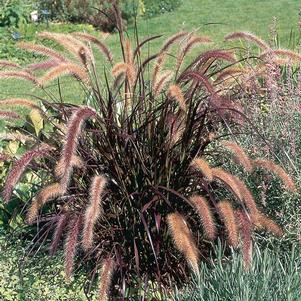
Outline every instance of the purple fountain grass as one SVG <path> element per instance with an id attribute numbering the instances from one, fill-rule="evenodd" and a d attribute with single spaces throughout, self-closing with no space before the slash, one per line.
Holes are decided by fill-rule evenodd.
<path id="1" fill-rule="evenodd" d="M 39 85 L 39 82 L 37 78 L 31 74 L 25 71 L 1 71 L 0 74 L 0 78 L 7 79 L 11 78 L 24 80 L 27 81 L 28 81 L 36 85 Z"/>
<path id="2" fill-rule="evenodd" d="M 4 110 L 0 110 L 0 119 L 6 119 L 10 120 L 21 119 L 21 117 L 18 113 L 11 111 Z"/>
<path id="3" fill-rule="evenodd" d="M 100 218 L 103 212 L 101 204 L 101 199 L 104 189 L 106 185 L 107 181 L 105 177 L 100 175 L 93 178 L 92 183 L 90 189 L 90 199 L 88 207 L 86 209 L 84 220 L 83 236 L 82 241 L 82 245 L 85 251 L 91 248 L 93 243 L 93 235 L 94 227 L 96 220 Z"/>
<path id="4" fill-rule="evenodd" d="M 218 211 L 225 225 L 225 228 L 227 232 L 229 244 L 235 248 L 239 247 L 238 246 L 238 228 L 236 223 L 234 211 L 230 202 L 226 200 L 225 200 L 218 202 L 217 207 L 218 207 Z"/>
<path id="5" fill-rule="evenodd" d="M 238 39 L 241 39 L 253 42 L 257 44 L 261 49 L 265 50 L 269 50 L 270 48 L 270 47 L 265 41 L 253 34 L 249 32 L 236 32 L 229 34 L 224 38 L 226 41 Z"/>
<path id="6" fill-rule="evenodd" d="M 204 232 L 206 237 L 211 240 L 214 240 L 217 232 L 215 223 L 213 215 L 211 209 L 208 204 L 207 200 L 204 197 L 200 196 L 194 196 L 190 198 L 191 203 L 193 204 L 202 222 Z"/>
<path id="7" fill-rule="evenodd" d="M 74 263 L 78 242 L 78 238 L 82 222 L 82 216 L 75 216 L 68 226 L 70 226 L 66 238 L 64 253 L 65 259 L 65 272 L 66 282 L 70 282 L 73 271 Z"/>
<path id="8" fill-rule="evenodd" d="M 241 210 L 236 210 L 235 212 L 235 216 L 239 226 L 242 243 L 242 252 L 244 264 L 245 269 L 248 270 L 251 264 L 252 258 L 252 239 L 251 235 L 252 229 L 252 225 L 250 220 L 246 213 Z"/>
<path id="9" fill-rule="evenodd" d="M 276 236 L 280 237 L 283 236 L 283 231 L 279 225 L 271 219 L 266 216 L 263 214 L 259 214 L 258 223 L 258 228 L 262 228 L 270 232 Z"/>
<path id="10" fill-rule="evenodd" d="M 153 90 L 154 96 L 158 96 L 162 91 L 163 89 L 172 78 L 174 74 L 174 72 L 170 70 L 166 70 L 157 76 L 157 79 L 154 85 L 153 86 Z"/>
<path id="11" fill-rule="evenodd" d="M 285 171 L 282 167 L 269 160 L 261 159 L 252 160 L 255 167 L 262 168 L 273 173 L 279 177 L 282 181 L 285 188 L 286 189 L 291 192 L 296 193 L 297 193 L 297 189 L 292 179 Z"/>
<path id="12" fill-rule="evenodd" d="M 89 76 L 84 68 L 72 63 L 62 63 L 55 67 L 54 67 L 40 78 L 39 81 L 41 85 L 44 85 L 53 80 L 63 75 L 70 74 L 74 75 L 77 79 L 88 85 L 90 81 Z"/>
<path id="13" fill-rule="evenodd" d="M 222 141 L 221 144 L 227 149 L 233 153 L 237 162 L 242 165 L 247 172 L 251 172 L 253 167 L 252 168 L 252 163 L 251 161 L 245 152 L 238 144 L 233 141 Z"/>
<path id="14" fill-rule="evenodd" d="M 231 174 L 227 172 L 222 169 L 218 168 L 213 168 L 211 169 L 212 175 L 214 180 L 218 180 L 225 184 L 226 184 L 226 186 L 230 188 L 240 201 L 242 200 L 242 196 L 240 188 L 237 183 L 236 178 Z"/>
<path id="15" fill-rule="evenodd" d="M 168 93 L 170 97 L 175 99 L 178 103 L 180 108 L 185 112 L 187 111 L 187 108 L 184 96 L 181 89 L 178 85 L 177 85 L 174 84 L 169 86 Z"/>
<path id="16" fill-rule="evenodd" d="M 56 51 L 51 48 L 47 47 L 43 45 L 26 42 L 20 42 L 17 46 L 27 51 L 29 51 L 45 56 L 52 58 L 54 61 L 63 62 L 68 62 L 68 60 L 61 54 L 57 51 Z"/>
<path id="17" fill-rule="evenodd" d="M 90 42 L 96 45 L 96 46 L 100 51 L 108 60 L 111 64 L 113 61 L 113 56 L 110 50 L 109 49 L 101 40 L 94 36 L 89 34 L 80 32 L 75 32 L 77 33 L 73 33 L 74 36 L 79 38 L 85 41 Z"/>
<path id="18" fill-rule="evenodd" d="M 204 159 L 200 158 L 196 158 L 191 162 L 191 166 L 196 169 L 200 171 L 203 175 L 209 182 L 213 181 L 213 175 L 211 169 L 209 165 Z"/>
<path id="19" fill-rule="evenodd" d="M 51 256 L 53 256 L 57 249 L 59 244 L 59 242 L 62 236 L 63 232 L 68 224 L 69 218 L 68 214 L 64 213 L 62 213 L 61 215 L 60 213 L 56 226 L 55 231 L 53 235 L 51 246 L 50 245 L 49 252 Z"/>
<path id="20" fill-rule="evenodd" d="M 32 161 L 32 160 L 44 157 L 48 155 L 49 153 L 49 149 L 47 148 L 43 148 L 39 147 L 41 148 L 36 148 L 32 150 L 28 151 L 19 159 L 15 162 L 14 163 L 7 176 L 5 182 L 5 184 L 3 192 L 3 196 L 4 202 L 8 203 L 11 197 L 14 188 L 20 179 L 24 172 L 28 166 Z"/>
<path id="21" fill-rule="evenodd" d="M 36 219 L 38 215 L 39 209 L 49 201 L 59 196 L 61 196 L 65 193 L 67 188 L 65 184 L 66 183 L 55 183 L 47 186 L 41 189 L 33 200 L 28 210 L 27 215 L 27 220 L 30 225 L 35 219 Z"/>
<path id="22" fill-rule="evenodd" d="M 18 64 L 17 63 L 6 60 L 0 60 L 0 66 L 3 67 L 9 67 L 16 68 L 20 68 L 22 67 Z"/>
<path id="23" fill-rule="evenodd" d="M 26 69 L 31 70 L 29 71 L 46 70 L 57 66 L 61 63 L 60 62 L 52 59 L 52 60 L 43 61 L 38 63 L 30 64 L 26 66 Z"/>
<path id="24" fill-rule="evenodd" d="M 82 106 L 75 110 L 72 115 L 67 125 L 67 131 L 66 138 L 59 162 L 58 163 L 62 168 L 64 170 L 64 174 L 62 176 L 63 181 L 67 183 L 69 182 L 69 178 L 72 172 L 72 159 L 76 151 L 80 133 L 81 133 L 81 129 L 85 120 L 91 117 L 96 116 L 96 112 L 91 108 L 86 106 Z"/>
<path id="25" fill-rule="evenodd" d="M 22 98 L 9 98 L 11 99 L 6 99 L 0 100 L 0 106 L 10 106 L 23 107 L 27 107 L 31 109 L 34 109 L 41 110 L 37 103 L 31 100 L 26 99 Z"/>
<path id="26" fill-rule="evenodd" d="M 172 213 L 167 215 L 167 222 L 172 236 L 176 247 L 185 257 L 191 268 L 196 275 L 199 275 L 199 266 L 198 268 L 199 260 L 199 253 L 190 230 L 189 229 L 186 222 L 181 214 L 177 213 Z"/>
<path id="27" fill-rule="evenodd" d="M 98 301 L 108 301 L 109 299 L 109 292 L 110 288 L 115 265 L 113 259 L 109 258 L 107 258 L 103 260 L 102 267 L 99 277 L 99 286 L 98 297 Z"/>

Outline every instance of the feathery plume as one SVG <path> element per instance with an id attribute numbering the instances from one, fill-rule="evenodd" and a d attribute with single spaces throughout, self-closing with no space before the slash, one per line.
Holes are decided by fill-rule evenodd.
<path id="1" fill-rule="evenodd" d="M 6 79 L 11 78 L 16 78 L 24 80 L 29 81 L 34 84 L 37 85 L 39 85 L 38 79 L 29 73 L 25 71 L 3 71 L 1 72 L 0 73 L 0 79 L 2 78 Z"/>
<path id="2" fill-rule="evenodd" d="M 126 74 L 126 76 L 131 87 L 133 85 L 135 81 L 136 73 L 133 65 L 128 64 L 128 63 L 121 62 L 116 64 L 115 64 L 111 71 L 113 76 L 117 78 L 119 76 L 122 74 Z"/>
<path id="3" fill-rule="evenodd" d="M 238 162 L 239 163 L 244 167 L 247 172 L 251 172 L 252 170 L 252 165 L 251 161 L 243 149 L 236 143 L 232 141 L 222 141 L 221 144 L 227 149 L 232 152 Z"/>
<path id="4" fill-rule="evenodd" d="M 213 41 L 208 37 L 204 36 L 192 36 L 187 42 L 186 44 L 181 50 L 177 58 L 177 65 L 176 69 L 179 70 L 182 64 L 185 57 L 193 48 L 199 44 L 204 43 L 209 43 Z"/>
<path id="5" fill-rule="evenodd" d="M 220 201 L 217 205 L 218 207 L 218 211 L 224 223 L 227 232 L 229 244 L 235 248 L 237 248 L 238 244 L 238 230 L 235 218 L 234 212 L 232 206 L 230 202 L 226 200 L 222 200 L 224 201 Z"/>
<path id="6" fill-rule="evenodd" d="M 57 66 L 61 63 L 60 62 L 52 59 L 50 60 L 44 61 L 37 63 L 30 64 L 26 66 L 26 69 L 30 71 L 42 70 L 46 70 Z"/>
<path id="7" fill-rule="evenodd" d="M 67 234 L 64 252 L 65 258 L 65 275 L 67 282 L 69 282 L 72 275 L 74 263 L 74 259 L 76 254 L 76 250 L 78 243 L 78 237 L 82 221 L 82 217 L 80 216 L 76 216 L 72 221 L 70 224 L 70 228 Z"/>
<path id="8" fill-rule="evenodd" d="M 0 66 L 7 67 L 20 68 L 22 67 L 18 64 L 7 60 L 0 60 Z"/>
<path id="9" fill-rule="evenodd" d="M 242 199 L 241 199 L 249 210 L 253 221 L 256 222 L 258 217 L 259 212 L 257 208 L 256 203 L 254 199 L 252 194 L 243 181 L 238 178 L 239 177 L 233 176 L 233 178 L 237 185 L 240 191 Z"/>
<path id="10" fill-rule="evenodd" d="M 99 288 L 98 301 L 108 301 L 109 299 L 108 300 L 109 291 L 111 283 L 114 270 L 114 263 L 112 259 L 111 258 L 107 258 L 103 260 L 101 272 L 99 276 Z"/>
<path id="11" fill-rule="evenodd" d="M 170 85 L 169 89 L 168 90 L 168 94 L 177 101 L 181 109 L 185 112 L 187 111 L 187 109 L 185 99 L 180 87 L 178 85 L 174 84 L 175 85 Z"/>
<path id="12" fill-rule="evenodd" d="M 242 74 L 246 72 L 246 70 L 239 67 L 228 67 L 230 68 L 225 68 L 227 69 L 219 73 L 215 81 L 218 82 L 220 82 L 229 78 L 233 78 L 235 75 Z"/>
<path id="13" fill-rule="evenodd" d="M 63 55 L 56 51 L 43 45 L 31 43 L 29 42 L 22 42 L 18 43 L 18 47 L 19 47 L 28 51 L 29 51 L 45 56 L 49 57 L 55 60 L 56 61 L 62 62 L 66 62 L 68 61 Z"/>
<path id="14" fill-rule="evenodd" d="M 28 210 L 27 215 L 27 220 L 30 225 L 37 217 L 38 215 L 38 212 L 42 206 L 52 199 L 62 195 L 66 192 L 66 187 L 64 184 L 58 183 L 54 183 L 42 188 L 32 202 Z"/>
<path id="15" fill-rule="evenodd" d="M 101 40 L 94 36 L 86 33 L 77 32 L 72 34 L 74 35 L 74 36 L 83 40 L 89 42 L 93 43 L 108 60 L 108 61 L 112 63 L 113 59 L 113 58 L 112 54 L 108 48 Z"/>
<path id="16" fill-rule="evenodd" d="M 252 225 L 247 215 L 241 210 L 236 210 L 235 212 L 235 216 L 237 220 L 239 225 L 242 242 L 242 250 L 244 265 L 245 269 L 247 269 L 250 267 L 252 256 L 252 239 L 251 235 Z"/>
<path id="17" fill-rule="evenodd" d="M 162 74 L 158 75 L 157 81 L 155 85 L 153 85 L 153 92 L 155 96 L 159 95 L 160 93 L 163 89 L 166 84 L 171 80 L 174 73 L 170 70 L 166 70 L 168 71 L 164 71 Z"/>
<path id="18" fill-rule="evenodd" d="M 167 222 L 172 236 L 176 247 L 185 256 L 188 263 L 191 267 L 193 271 L 196 275 L 199 275 L 199 270 L 198 266 L 199 260 L 199 253 L 194 241 L 191 233 L 184 218 L 178 213 L 172 213 L 167 215 Z"/>
<path id="19" fill-rule="evenodd" d="M 214 240 L 216 236 L 216 228 L 213 216 L 210 208 L 207 201 L 204 197 L 200 196 L 194 196 L 190 198 L 190 200 L 194 206 L 202 222 L 203 227 L 206 237 L 211 240 Z"/>
<path id="20" fill-rule="evenodd" d="M 275 50 L 269 50 L 262 53 L 260 57 L 262 58 L 274 56 L 285 56 L 294 61 L 298 63 L 300 63 L 301 59 L 301 54 L 298 53 L 290 50 L 284 49 L 277 49 Z M 282 61 L 278 61 L 279 63 Z"/>
<path id="21" fill-rule="evenodd" d="M 172 45 L 181 39 L 185 37 L 188 33 L 186 32 L 180 31 L 182 32 L 179 32 L 172 36 L 167 40 L 166 41 L 163 45 L 160 51 L 160 53 L 166 52 Z"/>
<path id="22" fill-rule="evenodd" d="M 39 106 L 33 101 L 27 99 L 19 98 L 12 98 L 8 99 L 0 100 L 0 106 L 11 106 L 22 107 L 26 107 L 32 109 L 38 109 L 40 110 Z"/>
<path id="23" fill-rule="evenodd" d="M 52 81 L 60 76 L 68 74 L 70 74 L 74 75 L 77 79 L 81 80 L 84 84 L 88 84 L 89 82 L 89 77 L 86 71 L 81 67 L 75 64 L 71 63 L 63 63 L 53 68 L 41 77 L 40 80 L 41 85 L 44 85 L 49 82 Z"/>
<path id="24" fill-rule="evenodd" d="M 128 69 L 128 65 L 126 63 L 122 62 L 115 64 L 114 67 L 113 67 L 111 72 L 114 77 L 116 77 L 120 75 L 121 74 L 126 73 L 127 69 Z"/>
<path id="25" fill-rule="evenodd" d="M 164 53 L 160 53 L 162 54 L 159 54 L 155 62 L 154 69 L 153 67 L 152 81 L 152 85 L 153 87 L 157 84 L 158 78 L 159 75 L 166 58 L 166 54 Z"/>
<path id="26" fill-rule="evenodd" d="M 273 173 L 279 177 L 282 181 L 284 186 L 287 190 L 292 192 L 295 193 L 297 192 L 297 189 L 291 177 L 286 173 L 282 167 L 269 160 L 261 159 L 257 159 L 253 161 L 254 166 L 261 168 L 262 168 Z"/>
<path id="27" fill-rule="evenodd" d="M 32 142 L 36 140 L 33 137 L 19 133 L 15 132 L 13 133 L 0 133 L 0 140 L 13 140 L 24 142 L 30 141 Z"/>
<path id="28" fill-rule="evenodd" d="M 73 167 L 82 168 L 84 167 L 84 163 L 82 159 L 78 156 L 76 155 L 72 155 L 71 161 L 70 164 Z M 65 168 L 65 164 L 62 164 L 62 163 L 60 160 L 55 167 L 54 172 L 55 170 L 55 175 L 60 178 L 62 178 L 64 176 Z"/>
<path id="29" fill-rule="evenodd" d="M 263 228 L 268 231 L 279 237 L 283 236 L 283 231 L 274 221 L 263 214 L 259 214 L 258 221 L 258 225 L 257 223 L 258 228 Z"/>
<path id="30" fill-rule="evenodd" d="M 59 242 L 60 239 L 67 224 L 68 220 L 68 215 L 65 213 L 64 213 L 60 215 L 56 226 L 51 245 L 49 251 L 51 256 L 53 256 L 57 249 Z"/>
<path id="31" fill-rule="evenodd" d="M 228 173 L 222 169 L 218 168 L 212 168 L 211 170 L 213 178 L 219 180 L 228 186 L 233 192 L 237 197 L 240 200 L 242 200 L 242 197 L 240 189 L 236 181 L 236 179 L 233 175 Z"/>
<path id="32" fill-rule="evenodd" d="M 191 163 L 191 166 L 195 168 L 200 171 L 209 182 L 213 181 L 213 175 L 210 167 L 208 163 L 203 159 L 199 158 L 195 158 Z"/>
<path id="33" fill-rule="evenodd" d="M 82 48 L 88 57 L 90 61 L 93 61 L 93 56 L 87 46 L 79 40 L 74 37 L 70 35 L 60 33 L 42 32 L 41 32 L 37 34 L 39 37 L 49 39 L 54 41 L 62 46 L 73 55 L 77 58 L 80 58 L 79 53 L 79 49 Z"/>
<path id="34" fill-rule="evenodd" d="M 4 162 L 9 160 L 12 159 L 12 156 L 8 155 L 10 154 L 0 153 L 0 162 Z"/>
<path id="35" fill-rule="evenodd" d="M 235 33 L 228 34 L 225 38 L 226 41 L 238 39 L 242 39 L 256 43 L 258 46 L 264 50 L 266 50 L 270 49 L 270 46 L 264 41 L 260 38 L 251 33 L 247 32 L 233 32 Z"/>
<path id="36" fill-rule="evenodd" d="M 68 120 L 67 128 L 66 141 L 63 148 L 60 159 L 58 163 L 64 171 L 64 175 L 62 177 L 64 182 L 68 183 L 69 178 L 72 171 L 72 159 L 75 154 L 77 147 L 79 136 L 81 132 L 81 129 L 85 120 L 91 117 L 96 115 L 96 112 L 91 108 L 86 106 L 82 106 L 77 108 L 72 115 L 69 121 Z"/>
<path id="37" fill-rule="evenodd" d="M 101 198 L 107 181 L 104 176 L 95 176 L 92 181 L 90 189 L 90 201 L 85 213 L 84 222 L 83 234 L 82 245 L 85 251 L 92 247 L 93 239 L 93 231 L 96 220 L 101 217 L 102 213 Z"/>
<path id="38" fill-rule="evenodd" d="M 20 115 L 15 112 L 3 110 L 0 110 L 0 119 L 6 119 L 10 120 L 13 119 L 20 119 L 21 117 Z"/>
<path id="39" fill-rule="evenodd" d="M 18 182 L 26 169 L 33 159 L 41 158 L 49 154 L 49 149 L 45 148 L 35 148 L 35 149 L 28 151 L 24 154 L 14 163 L 6 178 L 3 193 L 3 199 L 5 203 L 8 203 L 11 197 L 12 192 L 15 186 Z"/>

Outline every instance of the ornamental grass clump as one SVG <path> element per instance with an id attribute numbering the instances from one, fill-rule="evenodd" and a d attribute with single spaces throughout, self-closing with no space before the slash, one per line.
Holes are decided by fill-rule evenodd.
<path id="1" fill-rule="evenodd" d="M 86 91 L 89 104 L 78 106 L 46 99 L 41 100 L 42 117 L 46 126 L 35 137 L 34 142 L 26 140 L 26 153 L 19 158 L 5 158 L 13 162 L 3 189 L 4 202 L 8 203 L 15 187 L 25 172 L 33 171 L 41 177 L 40 188 L 35 197 L 28 203 L 26 220 L 30 224 L 38 224 L 41 233 L 53 239 L 49 247 L 52 255 L 63 245 L 65 256 L 65 275 L 69 282 L 72 278 L 77 263 L 85 264 L 92 279 L 99 273 L 99 300 L 108 300 L 109 296 L 127 297 L 147 289 L 150 283 L 156 283 L 159 291 L 187 280 L 191 271 L 198 276 L 200 260 L 208 255 L 213 242 L 218 238 L 230 246 L 243 250 L 246 268 L 251 264 L 252 232 L 255 228 L 267 229 L 278 235 L 282 233 L 279 227 L 261 212 L 250 190 L 243 181 L 220 166 L 218 147 L 219 139 L 217 133 L 220 127 L 235 127 L 245 121 L 241 105 L 235 94 L 220 85 L 220 74 L 238 62 L 233 52 L 218 49 L 201 52 L 190 65 L 185 63 L 186 56 L 191 48 L 211 41 L 206 37 L 196 37 L 186 32 L 180 32 L 165 41 L 158 53 L 146 57 L 142 55 L 144 46 L 157 37 L 148 38 L 134 45 L 119 28 L 122 60 L 117 63 L 103 40 L 81 33 L 69 35 L 44 33 L 40 35 L 43 39 L 52 39 L 65 49 L 60 52 L 40 45 L 24 43 L 19 45 L 24 49 L 44 55 L 46 60 L 37 74 L 30 66 L 16 72 L 15 76 L 34 82 L 47 93 L 47 85 L 57 79 L 68 74 L 81 84 Z M 284 188 L 295 191 L 293 182 L 283 169 L 268 161 L 251 159 L 234 141 L 235 137 L 229 137 L 229 142 L 223 137 L 222 145 L 237 157 L 237 161 L 250 173 L 259 167 L 274 173 L 284 181 Z M 11 101 L 19 107 L 31 105 L 32 101 L 23 99 Z M 180 49 L 173 62 L 177 68 L 170 66 L 170 54 L 175 48 Z M 92 51 L 100 51 L 104 60 L 98 65 Z M 10 69 L 0 72 L 0 76 L 9 74 L 13 75 Z M 19 127 L 20 134 L 26 135 L 25 127 Z M 227 200 L 221 198 L 222 193 L 227 195 Z M 5 105 L 10 100 L 2 100 Z"/>

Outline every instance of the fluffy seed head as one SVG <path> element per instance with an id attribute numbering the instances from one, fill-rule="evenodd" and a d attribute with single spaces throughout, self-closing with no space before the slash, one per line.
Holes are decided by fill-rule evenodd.
<path id="1" fill-rule="evenodd" d="M 247 32 L 235 32 L 225 36 L 225 40 L 227 41 L 230 40 L 241 39 L 253 42 L 257 44 L 258 46 L 264 50 L 270 49 L 269 45 L 264 41 L 260 38 L 251 33 Z"/>
<path id="2" fill-rule="evenodd" d="M 203 159 L 199 158 L 195 158 L 190 165 L 200 171 L 209 182 L 213 181 L 213 176 L 212 171 L 208 163 Z"/>
<path id="3" fill-rule="evenodd" d="M 222 182 L 228 186 L 233 192 L 237 197 L 240 200 L 242 200 L 242 197 L 241 192 L 239 186 L 238 186 L 234 176 L 233 175 L 228 173 L 222 169 L 218 168 L 212 168 L 211 170 L 213 178 L 218 180 Z"/>
<path id="4" fill-rule="evenodd" d="M 172 236 L 176 247 L 185 257 L 188 263 L 191 267 L 193 271 L 196 275 L 199 275 L 199 270 L 198 266 L 199 260 L 199 253 L 194 241 L 191 233 L 184 218 L 178 213 L 172 213 L 167 215 L 167 222 Z"/>
<path id="5" fill-rule="evenodd" d="M 36 159 L 48 155 L 49 149 L 45 148 L 35 148 L 35 149 L 28 151 L 17 160 L 13 165 L 6 178 L 3 193 L 3 198 L 4 202 L 8 203 L 11 197 L 14 188 L 20 179 L 26 169 L 33 159 Z"/>
<path id="6" fill-rule="evenodd" d="M 53 80 L 63 75 L 70 74 L 74 75 L 77 79 L 81 81 L 85 84 L 89 84 L 89 77 L 85 69 L 75 64 L 71 63 L 62 63 L 57 66 L 53 68 L 41 77 L 40 80 L 41 85 L 44 85 Z"/>
<path id="7" fill-rule="evenodd" d="M 263 214 L 260 214 L 258 220 L 258 227 L 261 228 L 262 228 L 270 232 L 279 237 L 283 236 L 283 231 L 274 221 Z"/>
<path id="8" fill-rule="evenodd" d="M 221 141 L 222 145 L 227 149 L 232 152 L 235 157 L 236 160 L 244 167 L 246 171 L 251 172 L 252 170 L 252 165 L 251 161 L 242 148 L 236 143 L 232 141 Z"/>
<path id="9" fill-rule="evenodd" d="M 228 239 L 229 244 L 235 248 L 237 248 L 238 244 L 238 229 L 235 218 L 234 212 L 232 206 L 230 202 L 226 200 L 222 201 L 221 201 L 217 204 L 219 213 L 225 225 L 226 231 L 227 231 Z"/>
<path id="10" fill-rule="evenodd" d="M 14 119 L 20 119 L 21 117 L 20 115 L 15 112 L 3 110 L 0 110 L 0 119 L 9 119 L 7 120 Z"/>
<path id="11" fill-rule="evenodd" d="M 297 191 L 297 189 L 291 177 L 286 173 L 282 167 L 269 160 L 259 159 L 257 159 L 253 161 L 254 166 L 262 168 L 273 173 L 279 177 L 282 181 L 285 188 L 286 189 L 291 192 L 296 193 Z"/>
<path id="12" fill-rule="evenodd" d="M 39 209 L 50 200 L 62 195 L 66 192 L 66 187 L 60 183 L 55 183 L 45 187 L 40 190 L 36 197 L 32 202 L 29 208 L 27 215 L 27 219 L 28 223 L 32 223 L 36 218 L 38 214 Z"/>
<path id="13" fill-rule="evenodd" d="M 168 90 L 169 95 L 177 101 L 181 109 L 185 112 L 187 111 L 187 109 L 185 99 L 180 87 L 178 85 L 174 84 L 175 85 L 171 85 Z"/>
<path id="14" fill-rule="evenodd" d="M 82 106 L 77 108 L 72 115 L 67 125 L 67 131 L 66 138 L 59 162 L 58 163 L 60 171 L 63 171 L 62 181 L 68 184 L 72 171 L 72 157 L 73 159 L 77 148 L 78 141 L 81 131 L 82 126 L 85 120 L 91 117 L 96 115 L 96 112 L 91 108 L 86 106 Z"/>
<path id="15" fill-rule="evenodd" d="M 70 282 L 70 279 L 72 275 L 74 263 L 74 260 L 78 243 L 78 237 L 82 221 L 82 220 L 81 216 L 78 216 L 74 218 L 70 224 L 70 226 L 69 230 L 67 234 L 64 252 L 65 258 L 65 275 L 67 282 Z"/>
<path id="16" fill-rule="evenodd" d="M 208 239 L 213 240 L 215 239 L 216 235 L 216 228 L 213 216 L 210 208 L 207 201 L 204 197 L 200 196 L 194 196 L 190 198 L 190 200 L 194 206 L 198 214 L 201 219 L 204 231 L 205 234 Z"/>
<path id="17" fill-rule="evenodd" d="M 99 278 L 99 288 L 98 301 L 108 301 L 109 299 L 109 291 L 111 284 L 113 274 L 114 270 L 114 263 L 113 259 L 109 258 L 105 258 L 107 259 L 103 260 L 101 272 Z"/>
<path id="18" fill-rule="evenodd" d="M 92 181 L 90 189 L 90 197 L 89 204 L 86 210 L 84 220 L 83 236 L 82 243 L 84 249 L 87 250 L 92 247 L 93 239 L 93 233 L 95 222 L 100 218 L 102 214 L 101 199 L 107 181 L 104 176 L 95 176 Z"/>

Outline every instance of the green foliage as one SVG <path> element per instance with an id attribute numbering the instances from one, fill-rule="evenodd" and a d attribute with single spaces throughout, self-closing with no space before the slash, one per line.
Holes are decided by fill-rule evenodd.
<path id="1" fill-rule="evenodd" d="M 164 1 L 156 0 L 144 0 L 145 12 L 145 16 L 147 17 L 151 17 L 168 12 L 170 12 L 176 9 L 182 2 L 182 0 L 162 0 Z"/>
<path id="2" fill-rule="evenodd" d="M 28 23 L 29 19 L 29 15 L 32 10 L 34 6 L 33 1 L 11 0 L 1 0 L 0 3 L 0 26 L 7 26 L 5 27 L 12 26 L 18 28 L 23 26 Z"/>
<path id="3" fill-rule="evenodd" d="M 200 281 L 194 280 L 190 286 L 176 291 L 174 301 L 233 301 L 256 301 L 260 300 L 271 301 L 278 300 L 295 301 L 300 300 L 301 296 L 300 286 L 301 282 L 300 274 L 301 262 L 300 243 L 295 243 L 286 252 L 273 246 L 271 250 L 267 248 L 261 251 L 256 245 L 254 249 L 254 260 L 251 269 L 245 272 L 240 256 L 233 253 L 231 257 L 231 264 L 226 260 L 221 245 L 215 250 L 216 260 L 212 260 L 210 264 L 201 263 L 201 277 Z"/>
<path id="4" fill-rule="evenodd" d="M 76 280 L 72 281 L 68 286 L 64 281 L 64 276 L 62 272 L 62 255 L 60 252 L 57 257 L 53 258 L 48 257 L 47 250 L 43 249 L 39 254 L 29 253 L 30 242 L 16 232 L 12 232 L 4 231 L 0 226 L 0 271 L 1 275 L 0 280 L 0 301 L 18 301 L 29 300 L 46 301 L 44 300 L 59 301 L 67 300 L 82 301 L 87 300 L 84 293 L 82 283 L 86 280 L 82 272 L 77 275 Z"/>

